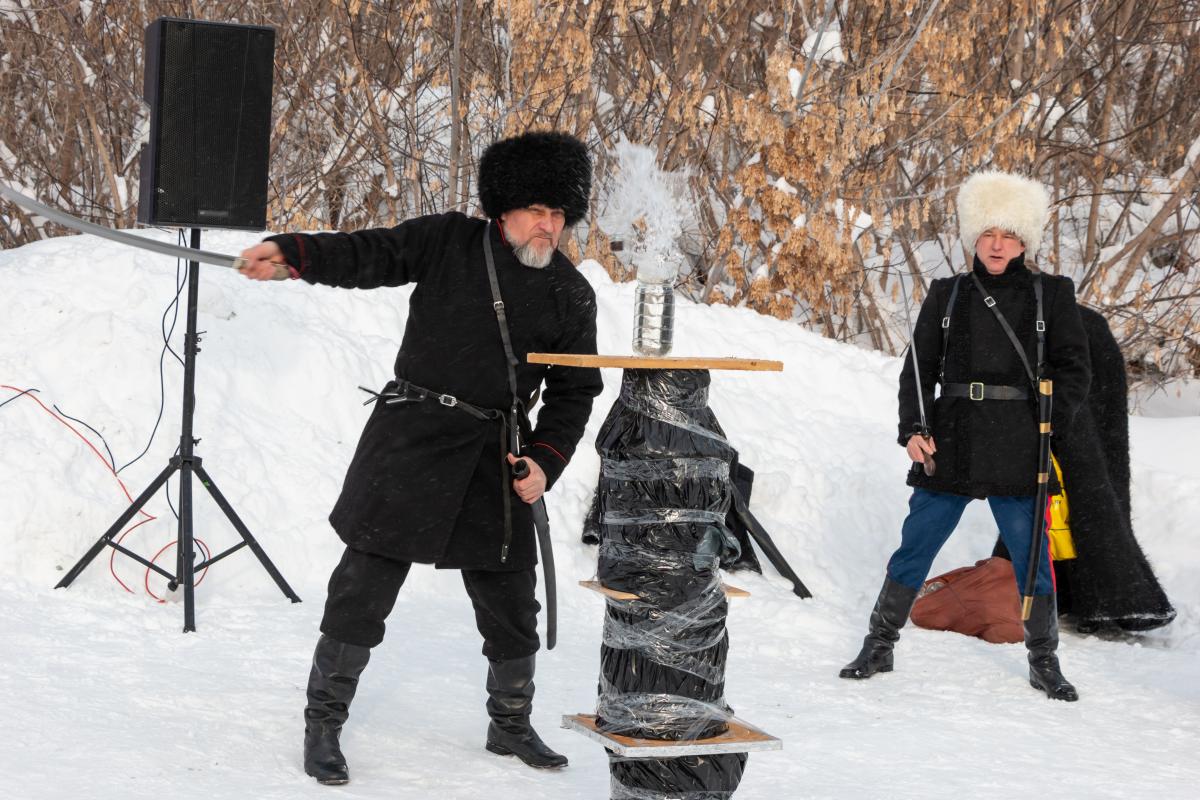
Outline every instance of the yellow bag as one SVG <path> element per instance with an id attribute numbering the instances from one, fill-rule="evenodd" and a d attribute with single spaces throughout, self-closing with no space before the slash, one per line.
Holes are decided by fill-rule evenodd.
<path id="1" fill-rule="evenodd" d="M 1050 524 L 1047 532 L 1050 542 L 1051 555 L 1054 561 L 1062 561 L 1076 558 L 1076 553 L 1069 525 L 1069 508 L 1061 468 L 1056 458 L 1052 454 L 1052 462 L 1058 481 L 1061 490 L 1059 494 L 1050 497 Z"/>

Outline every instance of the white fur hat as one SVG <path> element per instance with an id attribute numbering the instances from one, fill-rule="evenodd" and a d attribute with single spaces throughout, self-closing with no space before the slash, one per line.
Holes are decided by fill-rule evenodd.
<path id="1" fill-rule="evenodd" d="M 1027 254 L 1032 257 L 1037 253 L 1049 213 L 1050 196 L 1045 187 L 1037 181 L 1015 174 L 998 171 L 982 171 L 972 175 L 960 188 L 957 197 L 957 208 L 961 240 L 965 248 L 972 251 L 979 236 L 989 228 L 996 227 L 1016 233 L 1025 245 Z"/>

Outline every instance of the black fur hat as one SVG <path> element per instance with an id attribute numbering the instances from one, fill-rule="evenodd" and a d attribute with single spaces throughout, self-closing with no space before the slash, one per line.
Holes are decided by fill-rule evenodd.
<path id="1" fill-rule="evenodd" d="M 480 161 L 478 185 L 481 206 L 489 218 L 496 219 L 506 211 L 537 204 L 564 210 L 566 226 L 573 225 L 585 216 L 588 209 L 591 186 L 591 162 L 585 145 L 572 135 L 555 132 L 533 132 L 495 142 L 486 149 Z"/>

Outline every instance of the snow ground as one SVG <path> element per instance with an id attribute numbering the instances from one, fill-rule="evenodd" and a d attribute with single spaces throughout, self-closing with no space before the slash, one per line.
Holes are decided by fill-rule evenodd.
<path id="1" fill-rule="evenodd" d="M 302 773 L 299 754 L 304 686 L 328 576 L 341 550 L 325 521 L 365 417 L 357 384 L 378 386 L 387 378 L 404 322 L 408 289 L 348 292 L 291 283 L 258 286 L 220 268 L 202 268 L 196 429 L 205 466 L 304 602 L 291 605 L 245 549 L 213 567 L 197 591 L 197 634 L 181 635 L 182 607 L 149 598 L 133 561 L 118 556 L 114 569 L 135 595 L 113 580 L 105 553 L 66 591 L 51 587 L 129 503 L 98 457 L 26 396 L 0 407 L 0 697 L 5 709 L 0 748 L 7 798 L 428 798 L 605 798 L 609 781 L 602 748 L 556 726 L 561 715 L 593 709 L 603 603 L 573 583 L 594 573 L 594 550 L 578 542 L 599 460 L 589 445 L 615 395 L 619 372 L 610 371 L 579 454 L 550 498 L 560 589 L 560 647 L 540 656 L 535 722 L 549 743 L 572 758 L 568 770 L 542 774 L 484 752 L 483 663 L 467 597 L 456 574 L 416 568 L 391 618 L 389 638 L 374 652 L 343 738 L 354 781 L 342 788 L 320 787 Z M 854 655 L 905 509 L 904 454 L 893 442 L 897 360 L 836 343 L 749 311 L 680 304 L 676 353 L 781 358 L 785 373 L 715 373 L 711 405 L 756 478 L 752 506 L 816 597 L 802 602 L 776 574 L 730 576 L 753 596 L 731 605 L 727 697 L 743 718 L 784 740 L 783 751 L 752 754 L 737 798 L 984 798 L 1051 793 L 1061 798 L 1191 798 L 1200 776 L 1200 542 L 1200 416 L 1132 420 L 1135 528 L 1180 616 L 1170 627 L 1137 637 L 1063 636 L 1063 668 L 1083 694 L 1079 704 L 1052 703 L 1027 686 L 1022 648 L 908 627 L 897 650 L 897 671 L 857 685 L 836 678 L 837 669 Z M 121 465 L 142 450 L 158 409 L 158 326 L 175 286 L 169 262 L 81 235 L 0 252 L 0 384 L 41 390 L 36 396 L 100 430 Z M 120 476 L 134 494 L 153 480 L 177 445 L 182 371 L 168 356 L 165 418 L 150 453 Z M 600 295 L 601 351 L 629 352 L 633 286 L 612 284 L 596 265 L 582 267 Z M 994 532 L 985 507 L 977 502 L 934 566 L 940 572 L 990 553 Z M 174 519 L 161 491 L 146 507 L 157 518 L 130 534 L 125 544 L 151 556 L 174 539 Z M 197 484 L 197 534 L 217 550 L 235 543 L 236 535 Z M 204 248 L 236 252 L 257 236 L 210 232 Z"/>

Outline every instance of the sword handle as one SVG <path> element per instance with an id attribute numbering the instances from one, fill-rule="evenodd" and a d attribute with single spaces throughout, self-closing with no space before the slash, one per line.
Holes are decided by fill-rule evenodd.
<path id="1" fill-rule="evenodd" d="M 275 268 L 275 273 L 271 280 L 286 280 L 291 278 L 291 271 L 287 264 L 279 262 L 270 262 Z M 244 258 L 239 257 L 235 258 L 232 266 L 239 271 L 250 263 Z"/>

